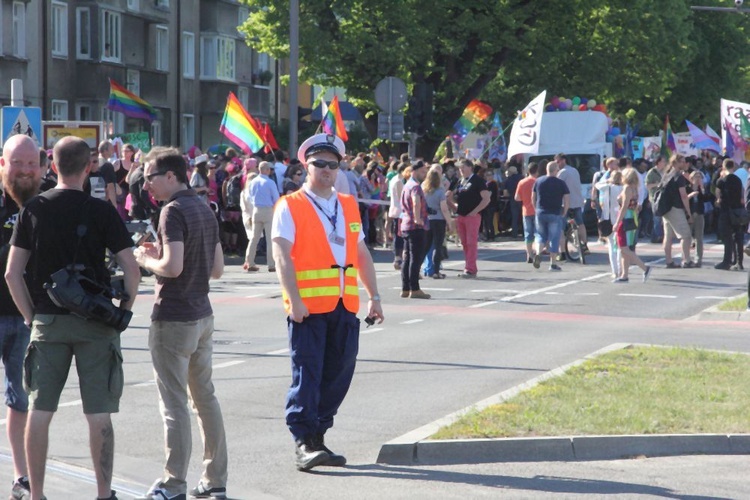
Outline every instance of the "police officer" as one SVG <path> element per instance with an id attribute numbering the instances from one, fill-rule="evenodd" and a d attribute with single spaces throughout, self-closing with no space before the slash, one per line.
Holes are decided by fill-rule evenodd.
<path id="1" fill-rule="evenodd" d="M 356 315 L 359 308 L 358 273 L 368 295 L 367 319 L 384 321 L 372 258 L 365 243 L 357 201 L 351 196 L 337 193 L 333 188 L 340 162 L 345 154 L 344 141 L 331 135 L 317 134 L 305 141 L 299 148 L 298 157 L 307 170 L 307 180 L 302 189 L 281 199 L 275 210 L 272 228 L 273 250 L 286 308 L 292 366 L 292 383 L 287 395 L 286 422 L 296 442 L 296 466 L 298 470 L 307 470 L 320 465 L 344 466 L 346 458 L 325 447 L 323 435 L 332 427 L 334 417 L 347 392 L 353 376 L 358 348 L 360 322 Z"/>

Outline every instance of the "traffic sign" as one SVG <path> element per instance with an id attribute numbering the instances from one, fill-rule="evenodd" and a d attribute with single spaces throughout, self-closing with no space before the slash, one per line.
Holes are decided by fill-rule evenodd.
<path id="1" fill-rule="evenodd" d="M 379 81 L 375 90 L 375 100 L 380 109 L 388 114 L 392 114 L 401 110 L 405 105 L 408 98 L 406 86 L 403 80 L 395 77 L 386 77 Z"/>
<path id="2" fill-rule="evenodd" d="M 42 131 L 41 108 L 37 107 L 15 107 L 7 106 L 2 108 L 0 117 L 2 134 L 0 137 L 0 146 L 13 135 L 24 134 L 30 136 L 40 147 L 41 143 Z"/>
<path id="3" fill-rule="evenodd" d="M 393 141 L 404 141 L 404 117 L 403 113 L 395 113 L 391 115 L 384 113 L 380 113 L 378 116 L 378 138 Z"/>

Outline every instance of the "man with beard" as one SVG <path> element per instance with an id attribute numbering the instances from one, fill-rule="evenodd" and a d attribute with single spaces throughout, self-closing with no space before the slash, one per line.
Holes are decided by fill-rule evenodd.
<path id="1" fill-rule="evenodd" d="M 24 354 L 29 342 L 30 330 L 12 299 L 4 279 L 0 282 L 0 343 L 6 378 L 5 400 L 7 407 L 7 437 L 10 444 L 14 471 L 14 480 L 10 499 L 19 499 L 29 495 L 29 486 L 24 448 L 24 435 L 28 410 L 28 397 L 23 387 L 22 379 Z M 0 163 L 3 190 L 0 194 L 0 212 L 2 247 L 0 251 L 0 266 L 6 267 L 10 241 L 17 218 L 20 206 L 38 193 L 42 178 L 43 168 L 40 162 L 40 154 L 33 140 L 26 135 L 15 135 L 5 142 Z"/>

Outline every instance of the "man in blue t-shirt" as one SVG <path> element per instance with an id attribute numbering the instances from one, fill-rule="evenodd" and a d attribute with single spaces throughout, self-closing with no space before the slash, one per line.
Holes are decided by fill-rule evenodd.
<path id="1" fill-rule="evenodd" d="M 538 269 L 540 265 L 542 248 L 547 244 L 549 245 L 550 261 L 550 271 L 558 271 L 562 269 L 555 263 L 559 248 L 560 238 L 562 231 L 564 217 L 568 210 L 570 201 L 570 192 L 566 183 L 556 177 L 560 166 L 554 161 L 550 161 L 547 166 L 548 175 L 542 176 L 535 181 L 532 193 L 532 201 L 535 207 L 536 215 L 535 255 L 533 261 L 534 267 Z"/>

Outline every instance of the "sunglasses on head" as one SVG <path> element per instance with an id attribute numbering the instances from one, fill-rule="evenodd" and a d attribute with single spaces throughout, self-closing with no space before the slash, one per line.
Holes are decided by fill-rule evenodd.
<path id="1" fill-rule="evenodd" d="M 312 165 L 318 168 L 323 168 L 327 167 L 332 170 L 339 169 L 339 161 L 328 161 L 320 159 L 315 159 L 307 162 L 308 165 Z"/>

